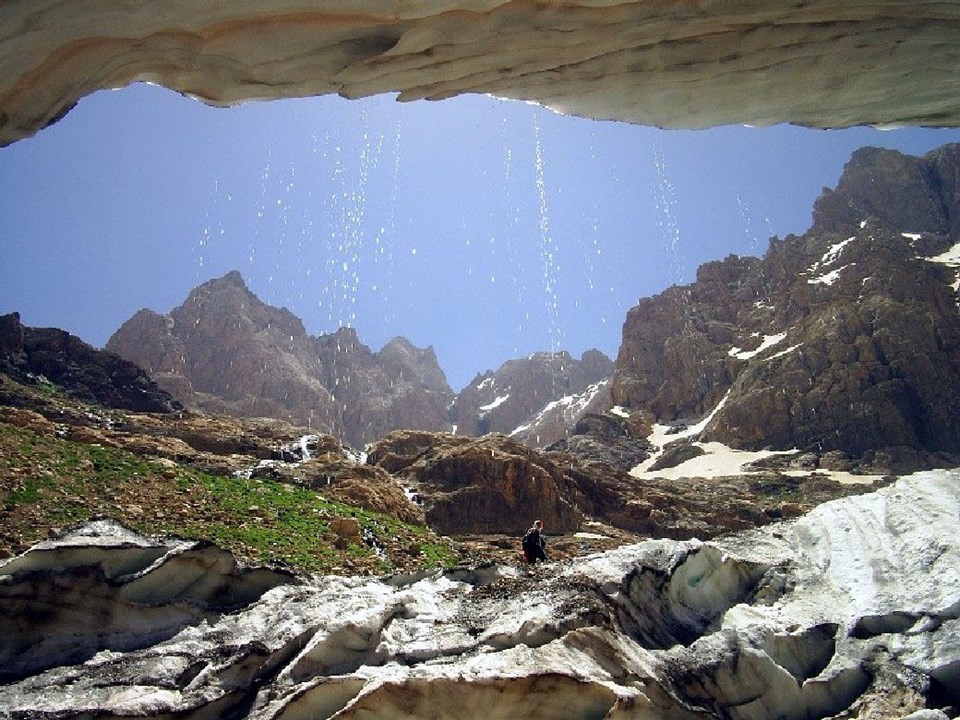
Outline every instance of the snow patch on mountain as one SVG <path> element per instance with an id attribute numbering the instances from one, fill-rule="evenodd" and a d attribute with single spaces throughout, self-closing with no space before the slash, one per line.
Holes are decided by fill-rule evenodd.
<path id="1" fill-rule="evenodd" d="M 831 265 L 838 260 L 843 249 L 845 247 L 857 237 L 851 236 L 845 240 L 831 246 L 824 254 L 821 259 L 812 265 L 807 272 L 814 273 L 824 267 Z"/>
<path id="2" fill-rule="evenodd" d="M 490 403 L 483 405 L 478 408 L 482 413 L 487 413 L 498 407 L 508 400 L 510 396 L 509 394 L 505 395 L 499 396 Z"/>
<path id="3" fill-rule="evenodd" d="M 839 277 L 842 271 L 857 263 L 851 263 L 827 272 L 821 272 L 826 268 L 836 263 L 839 259 L 844 248 L 851 242 L 856 239 L 856 236 L 851 236 L 845 240 L 831 245 L 821 258 L 807 269 L 804 274 L 821 274 L 807 280 L 807 284 L 817 284 L 832 285 Z"/>
<path id="4" fill-rule="evenodd" d="M 945 265 L 952 268 L 957 269 L 955 282 L 951 284 L 951 288 L 956 292 L 960 293 L 960 243 L 957 243 L 944 252 L 936 256 L 921 258 L 927 261 Z M 960 305 L 960 299 L 958 299 L 958 305 Z"/>
<path id="5" fill-rule="evenodd" d="M 855 263 L 850 263 L 814 278 L 808 279 L 807 284 L 814 284 L 833 285 L 839 278 L 841 273 L 848 268 L 857 264 Z"/>
<path id="6" fill-rule="evenodd" d="M 772 355 L 764 359 L 766 361 L 772 360 L 786 355 L 794 351 L 803 345 L 803 343 L 798 343 L 798 344 L 791 346 Z"/>
<path id="7" fill-rule="evenodd" d="M 952 267 L 960 267 L 960 241 L 946 251 L 936 256 L 923 258 L 928 261 L 943 264 Z"/>
<path id="8" fill-rule="evenodd" d="M 568 425 L 578 420 L 602 390 L 608 387 L 611 381 L 609 378 L 589 386 L 581 393 L 565 396 L 549 403 L 528 422 L 517 427 L 509 435 L 514 436 L 530 429 L 545 421 L 549 415 L 558 412 L 562 414 L 564 422 Z"/>
<path id="9" fill-rule="evenodd" d="M 760 346 L 754 350 L 748 351 L 737 347 L 733 347 L 728 351 L 728 355 L 739 359 L 748 360 L 763 352 L 769 348 L 779 343 L 786 338 L 786 333 L 779 333 L 777 334 L 764 336 Z"/>
<path id="10" fill-rule="evenodd" d="M 748 451 L 735 449 L 718 442 L 702 442 L 695 440 L 690 444 L 702 450 L 701 454 L 671 467 L 651 470 L 661 457 L 669 444 L 698 437 L 722 408 L 730 395 L 729 391 L 708 415 L 695 424 L 687 426 L 655 424 L 647 440 L 658 449 L 646 460 L 630 470 L 630 475 L 647 480 L 662 478 L 675 480 L 689 478 L 714 478 L 738 475 L 753 475 L 761 471 L 744 471 L 744 466 L 770 457 L 797 454 L 797 449 L 782 450 Z M 845 483 L 873 484 L 883 476 L 853 474 L 848 472 L 817 469 L 817 473 L 827 475 L 835 481 Z M 791 469 L 783 474 L 798 477 L 808 477 L 815 470 Z M 786 353 L 796 349 L 799 345 L 787 349 L 778 354 Z"/>

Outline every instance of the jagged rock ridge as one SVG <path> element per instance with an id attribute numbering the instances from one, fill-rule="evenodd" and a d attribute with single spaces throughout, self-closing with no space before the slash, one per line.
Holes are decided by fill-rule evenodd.
<path id="1" fill-rule="evenodd" d="M 536 101 L 565 113 L 664 127 L 700 127 L 738 123 L 766 125 L 784 122 L 821 127 L 885 124 L 958 125 L 960 114 L 953 48 L 960 44 L 960 10 L 951 3 L 890 0 L 879 8 L 854 1 L 770 2 L 731 6 L 703 1 L 536 4 L 514 0 L 452 0 L 438 5 L 381 0 L 362 4 L 341 1 L 309 5 L 288 1 L 225 3 L 173 1 L 118 13 L 112 3 L 41 2 L 0 4 L 0 64 L 6 71 L 0 81 L 0 146 L 25 138 L 62 117 L 87 93 L 146 80 L 224 107 L 246 100 L 336 93 L 351 98 L 398 91 L 401 100 L 448 98 L 465 92 Z"/>
<path id="2" fill-rule="evenodd" d="M 614 402 L 667 423 L 699 418 L 717 410 L 700 438 L 748 449 L 797 448 L 820 452 L 838 450 L 857 455 L 883 450 L 898 454 L 920 453 L 928 464 L 951 464 L 960 452 L 960 394 L 960 313 L 958 307 L 960 145 L 947 145 L 920 159 L 869 147 L 854 153 L 836 190 L 825 190 L 815 207 L 813 228 L 801 237 L 773 238 L 763 259 L 731 257 L 701 266 L 695 283 L 644 300 L 627 314 L 612 390 Z"/>
<path id="3" fill-rule="evenodd" d="M 239 273 L 235 271 L 195 288 L 184 303 L 166 316 L 141 309 L 108 340 L 107 349 L 140 365 L 185 404 L 208 411 L 248 417 L 273 417 L 338 435 L 358 448 L 396 428 L 405 427 L 432 430 L 448 430 L 447 408 L 454 396 L 431 348 L 418 349 L 402 338 L 394 338 L 377 354 L 362 344 L 352 328 L 343 328 L 329 335 L 309 336 L 300 320 L 286 309 L 265 305 L 246 287 Z"/>
<path id="4" fill-rule="evenodd" d="M 139 366 L 116 355 L 97 350 L 75 336 L 57 328 L 35 328 L 22 326 L 18 312 L 0 316 L 0 372 L 31 385 L 46 381 L 55 384 L 77 399 L 109 407 L 142 412 L 170 412 L 182 408 L 173 398 L 157 386 Z"/>
<path id="5" fill-rule="evenodd" d="M 495 373 L 488 371 L 455 397 L 432 348 L 419 349 L 400 336 L 391 340 L 377 353 L 369 351 L 352 328 L 343 328 L 329 335 L 308 336 L 300 319 L 285 309 L 265 305 L 248 289 L 237 271 L 195 287 L 184 303 L 165 316 L 144 308 L 135 314 L 109 339 L 106 349 L 142 366 L 153 379 L 186 406 L 243 417 L 273 417 L 335 434 L 359 448 L 397 429 L 448 431 L 470 436 L 494 432 L 512 433 L 530 445 L 541 447 L 566 437 L 585 412 L 602 412 L 610 407 L 608 386 L 614 363 L 598 350 L 586 351 L 578 361 L 565 352 L 537 353 L 526 359 L 508 361 Z"/>
<path id="6" fill-rule="evenodd" d="M 36 648 L 28 664 L 20 658 L 6 667 L 9 682 L 0 687 L 0 706 L 13 717 L 156 716 L 229 717 L 256 719 L 397 717 L 515 718 L 522 717 L 689 720 L 833 717 L 951 717 L 960 709 L 960 619 L 954 590 L 960 583 L 960 550 L 954 524 L 960 508 L 960 479 L 955 470 L 914 475 L 876 493 L 828 503 L 794 522 L 709 542 L 649 541 L 527 574 L 505 565 L 377 579 L 325 577 L 294 583 L 263 582 L 243 592 L 233 613 L 199 612 L 172 635 L 166 610 L 178 608 L 179 595 L 166 587 L 179 555 L 156 541 L 110 539 L 120 532 L 102 526 L 31 551 L 0 566 L 0 615 L 8 629 L 0 638 L 5 658 L 14 644 Z M 53 604 L 43 624 L 25 623 L 18 593 L 47 592 L 62 583 L 75 588 L 78 600 L 91 591 L 76 578 L 110 576 L 97 598 L 98 617 Z M 123 618 L 137 618 L 141 642 L 100 652 L 88 642 Z M 242 578 L 225 566 L 207 574 L 206 584 L 229 594 Z M 207 600 L 192 592 L 187 606 L 203 607 Z"/>

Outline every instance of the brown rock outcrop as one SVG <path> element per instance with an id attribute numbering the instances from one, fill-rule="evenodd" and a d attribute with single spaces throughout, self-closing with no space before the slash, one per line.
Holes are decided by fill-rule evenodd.
<path id="1" fill-rule="evenodd" d="M 235 3 L 201 3 L 178 0 L 141 6 L 133 13 L 117 3 L 44 1 L 0 5 L 0 67 L 0 146 L 28 136 L 59 119 L 85 94 L 146 79 L 222 107 L 246 100 L 337 93 L 349 98 L 399 91 L 401 100 L 446 98 L 469 92 L 535 101 L 565 113 L 665 127 L 701 127 L 741 122 L 763 125 L 785 122 L 821 127 L 884 124 L 956 125 L 960 119 L 954 49 L 960 41 L 960 9 L 949 3 L 890 0 L 879 7 L 854 1 L 774 2 L 730 5 L 703 1 L 539 4 L 512 0 L 456 0 L 439 4 L 381 0 L 363 5 L 341 2 L 305 5 L 288 0 Z"/>
<path id="2" fill-rule="evenodd" d="M 562 470 L 545 456 L 520 443 L 500 435 L 490 435 L 477 439 L 467 439 L 447 434 L 395 432 L 382 439 L 371 448 L 367 462 L 383 467 L 414 489 L 422 503 L 428 525 L 438 532 L 449 534 L 498 533 L 520 534 L 537 518 L 541 518 L 550 532 L 570 532 L 578 527 L 581 516 L 572 503 L 572 485 L 564 476 Z"/>
<path id="3" fill-rule="evenodd" d="M 32 410 L 0 406 L 0 422 L 19 427 L 28 429 L 35 433 L 42 435 L 54 435 L 56 431 L 56 425 L 39 413 Z"/>
<path id="4" fill-rule="evenodd" d="M 349 460 L 342 453 L 336 454 L 331 453 L 296 464 L 283 464 L 269 465 L 254 471 L 254 477 L 270 477 L 306 487 L 327 498 L 388 515 L 407 523 L 425 524 L 422 510 L 411 501 L 395 478 L 380 467 L 357 463 Z"/>

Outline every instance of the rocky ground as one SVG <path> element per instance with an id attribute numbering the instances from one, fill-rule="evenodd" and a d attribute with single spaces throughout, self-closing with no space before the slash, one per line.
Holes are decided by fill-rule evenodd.
<path id="1" fill-rule="evenodd" d="M 442 433 L 394 433 L 370 448 L 369 460 L 330 438 L 275 420 L 239 419 L 191 412 L 143 413 L 108 408 L 78 400 L 46 380 L 25 384 L 0 373 L 0 554 L 8 557 L 83 520 L 109 517 L 143 533 L 213 540 L 245 562 L 278 564 L 305 571 L 381 574 L 441 565 L 521 564 L 518 537 L 535 516 L 545 519 L 551 559 L 561 560 L 612 548 L 646 537 L 706 538 L 795 516 L 832 497 L 866 491 L 864 487 L 844 486 L 816 476 L 800 480 L 772 470 L 752 477 L 640 481 L 596 454 L 600 436 L 582 457 L 567 449 L 550 452 L 533 450 L 502 436 L 465 439 Z"/>
<path id="2" fill-rule="evenodd" d="M 92 518 L 112 518 L 145 533 L 211 539 L 235 552 L 242 561 L 285 564 L 298 569 L 370 574 L 441 564 L 454 564 L 469 552 L 438 536 L 416 520 L 418 511 L 404 496 L 367 498 L 363 508 L 350 500 L 350 488 L 332 484 L 322 495 L 304 486 L 278 481 L 273 470 L 285 455 L 302 452 L 298 443 L 303 431 L 276 421 L 243 421 L 184 412 L 168 414 L 131 413 L 77 402 L 50 385 L 25 386 L 0 374 L 0 555 L 9 556 L 75 523 Z M 343 465 L 353 465 L 336 444 Z"/>

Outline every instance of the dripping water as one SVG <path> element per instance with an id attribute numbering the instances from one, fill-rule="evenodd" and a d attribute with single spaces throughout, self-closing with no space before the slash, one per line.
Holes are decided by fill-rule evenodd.
<path id="1" fill-rule="evenodd" d="M 743 225 L 745 234 L 748 240 L 751 254 L 756 257 L 761 257 L 763 249 L 760 238 L 756 229 L 756 222 L 754 218 L 749 205 L 739 193 L 737 199 L 738 208 Z M 764 215 L 763 220 L 768 238 L 773 236 L 772 227 L 769 216 Z"/>
<path id="2" fill-rule="evenodd" d="M 677 205 L 675 188 L 667 173 L 662 148 L 658 145 L 654 145 L 653 152 L 657 181 L 654 187 L 654 201 L 658 214 L 658 225 L 672 283 L 679 286 L 682 282 L 684 271 L 684 259 L 681 247 L 681 238 L 676 209 Z"/>
<path id="3" fill-rule="evenodd" d="M 196 265 L 196 279 L 204 279 L 204 267 L 209 258 L 209 253 L 213 251 L 215 242 L 222 240 L 225 235 L 225 229 L 222 220 L 225 211 L 220 206 L 220 201 L 223 194 L 221 190 L 220 181 L 215 179 L 210 201 L 204 206 L 204 227 L 195 247 Z M 227 200 L 233 199 L 227 194 Z M 211 218 L 216 218 L 215 223 Z"/>
<path id="4" fill-rule="evenodd" d="M 514 240 L 520 226 L 521 212 L 514 195 L 512 186 L 513 170 L 513 150 L 509 141 L 508 118 L 505 105 L 501 104 L 499 122 L 500 138 L 503 157 L 503 182 L 501 194 L 506 210 L 506 225 L 504 246 L 507 264 L 514 271 L 510 274 L 512 290 L 518 310 L 522 312 L 524 308 L 525 286 L 523 279 L 525 275 L 520 253 Z M 517 334 L 523 334 L 525 317 L 521 315 L 518 321 Z M 518 354 L 519 348 L 514 346 L 514 354 Z"/>
<path id="5" fill-rule="evenodd" d="M 559 320 L 558 283 L 557 248 L 550 229 L 545 178 L 545 167 L 539 112 L 533 113 L 533 124 L 535 159 L 535 181 L 537 194 L 539 215 L 539 244 L 542 266 L 542 278 L 550 348 L 550 353 L 556 353 L 559 349 L 562 336 Z"/>
<path id="6" fill-rule="evenodd" d="M 254 224 L 254 229 L 248 250 L 248 263 L 250 267 L 254 267 L 256 260 L 256 250 L 261 240 L 260 235 L 260 229 L 265 217 L 267 188 L 271 172 L 272 156 L 272 150 L 268 150 L 267 157 L 262 175 L 260 181 L 259 196 L 257 204 L 256 216 Z"/>
<path id="7" fill-rule="evenodd" d="M 381 301 L 381 309 L 386 325 L 392 325 L 395 321 L 393 297 L 394 287 L 394 256 L 393 247 L 396 241 L 396 223 L 400 183 L 402 122 L 402 115 L 398 110 L 393 130 L 391 177 L 387 213 L 384 225 L 380 227 L 376 235 L 373 259 L 374 266 L 384 264 L 383 268 L 378 268 L 377 276 L 380 284 L 372 288 Z"/>

